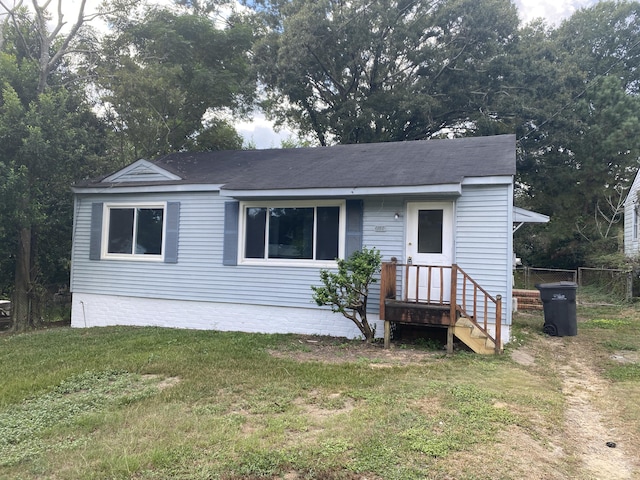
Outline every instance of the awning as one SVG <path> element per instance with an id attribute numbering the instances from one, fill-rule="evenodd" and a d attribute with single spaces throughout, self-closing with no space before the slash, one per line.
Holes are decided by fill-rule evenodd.
<path id="1" fill-rule="evenodd" d="M 513 219 L 514 227 L 513 232 L 517 231 L 524 223 L 549 223 L 549 216 L 535 212 L 531 211 L 518 207 L 513 207 Z"/>

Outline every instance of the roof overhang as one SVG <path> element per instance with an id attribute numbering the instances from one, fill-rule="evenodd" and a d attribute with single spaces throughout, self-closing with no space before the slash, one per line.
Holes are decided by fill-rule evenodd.
<path id="1" fill-rule="evenodd" d="M 497 176 L 470 177 L 464 177 L 462 184 L 466 186 L 477 185 L 508 185 L 513 183 L 513 176 L 509 175 L 501 175 Z"/>
<path id="2" fill-rule="evenodd" d="M 550 219 L 549 216 L 535 212 L 531 211 L 518 207 L 513 207 L 513 223 L 518 225 L 514 226 L 513 232 L 517 231 L 524 223 L 548 223 Z"/>
<path id="3" fill-rule="evenodd" d="M 172 184 L 168 185 L 164 184 L 158 185 L 154 184 L 146 185 L 133 185 L 125 183 L 121 184 L 115 184 L 84 186 L 79 187 L 75 186 L 71 187 L 72 192 L 76 194 L 114 194 L 137 193 L 160 193 L 183 192 L 220 192 L 222 185 L 216 184 Z"/>
<path id="4" fill-rule="evenodd" d="M 463 193 L 461 184 L 443 184 L 441 185 L 397 186 L 393 187 L 362 187 L 340 188 L 318 188 L 296 189 L 250 190 L 237 190 L 221 188 L 220 194 L 228 197 L 241 199 L 260 198 L 323 198 L 338 197 L 343 198 L 348 197 L 406 195 L 428 195 L 459 196 Z"/>

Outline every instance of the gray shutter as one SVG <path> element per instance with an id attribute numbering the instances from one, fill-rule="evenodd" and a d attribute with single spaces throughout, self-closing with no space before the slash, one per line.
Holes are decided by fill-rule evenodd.
<path id="1" fill-rule="evenodd" d="M 168 202 L 166 210 L 166 233 L 165 246 L 164 263 L 177 263 L 178 259 L 178 248 L 179 226 L 179 222 L 180 202 Z"/>
<path id="2" fill-rule="evenodd" d="M 345 254 L 345 258 L 349 258 L 353 253 L 362 249 L 363 245 L 363 204 L 362 200 L 346 200 L 346 231 Z"/>
<path id="3" fill-rule="evenodd" d="M 224 232 L 223 261 L 223 265 L 228 266 L 233 266 L 237 265 L 238 255 L 238 237 L 239 215 L 239 201 L 227 201 L 225 205 Z"/>
<path id="4" fill-rule="evenodd" d="M 101 260 L 101 254 L 102 227 L 103 219 L 103 203 L 97 202 L 92 204 L 91 212 L 90 235 L 89 256 L 90 260 Z"/>

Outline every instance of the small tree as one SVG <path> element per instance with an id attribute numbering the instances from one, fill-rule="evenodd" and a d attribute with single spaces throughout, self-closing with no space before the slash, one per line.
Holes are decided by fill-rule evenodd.
<path id="1" fill-rule="evenodd" d="M 381 263 L 381 255 L 379 250 L 364 248 L 360 251 L 354 252 L 347 260 L 339 259 L 337 273 L 322 269 L 319 276 L 323 286 L 312 286 L 314 300 L 318 306 L 329 305 L 334 313 L 340 313 L 355 323 L 367 341 L 373 341 L 375 334 L 375 328 L 372 328 L 367 319 L 367 301 L 369 293 L 369 286 L 377 281 L 373 276 L 380 271 Z"/>

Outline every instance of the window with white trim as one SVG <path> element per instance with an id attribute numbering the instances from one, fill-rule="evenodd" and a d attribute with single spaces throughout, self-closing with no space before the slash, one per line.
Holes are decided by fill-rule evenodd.
<path id="1" fill-rule="evenodd" d="M 334 262 L 336 258 L 344 258 L 345 218 L 345 202 L 258 202 L 242 204 L 242 229 L 240 249 L 242 261 L 246 263 L 257 262 L 278 262 L 294 264 L 302 264 L 312 262 Z"/>
<path id="2" fill-rule="evenodd" d="M 107 258 L 163 260 L 165 237 L 165 217 L 166 203 L 156 204 L 104 204 L 103 224 L 102 257 Z"/>

